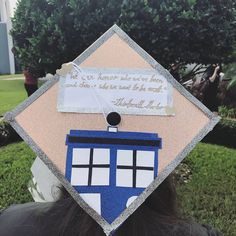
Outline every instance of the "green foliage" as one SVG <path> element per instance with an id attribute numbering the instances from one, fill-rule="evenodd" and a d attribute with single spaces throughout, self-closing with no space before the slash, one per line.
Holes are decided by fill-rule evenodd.
<path id="1" fill-rule="evenodd" d="M 225 106 L 220 106 L 219 109 L 219 115 L 224 118 L 235 118 L 236 120 L 236 108 L 229 108 Z"/>
<path id="2" fill-rule="evenodd" d="M 236 27 L 235 14 L 235 4 L 233 0 L 164 0 L 102 0 L 98 1 L 78 0 L 21 0 L 18 5 L 13 22 L 13 28 L 12 33 L 15 45 L 14 50 L 17 58 L 23 67 L 29 67 L 31 71 L 38 75 L 42 75 L 46 72 L 54 73 L 57 68 L 63 63 L 72 60 L 83 51 L 111 26 L 116 23 L 141 45 L 146 50 L 162 64 L 167 67 L 172 63 L 197 63 L 208 64 L 218 62 L 230 62 L 236 57 L 233 56 L 233 46 L 235 43 Z"/>
<path id="3" fill-rule="evenodd" d="M 233 78 L 228 85 L 228 87 L 226 88 L 230 89 L 234 88 L 236 85 L 236 78 Z"/>
<path id="4" fill-rule="evenodd" d="M 225 72 L 225 77 L 228 78 L 236 78 L 236 63 L 234 62 L 235 63 L 231 63 L 229 64 L 224 66 L 223 68 L 224 74 Z"/>
<path id="5" fill-rule="evenodd" d="M 236 120 L 226 119 L 222 119 L 215 127 L 203 140 L 204 142 L 216 144 L 221 145 L 223 145 L 227 147 L 236 148 Z"/>
<path id="6" fill-rule="evenodd" d="M 22 143 L 8 145 L 8 146 L 0 148 L 0 209 L 16 203 L 21 203 L 25 202 L 32 201 L 32 198 L 29 193 L 27 188 L 27 184 L 31 177 L 30 168 L 32 164 L 35 154 L 28 148 L 26 144 L 22 142 Z"/>
<path id="7" fill-rule="evenodd" d="M 236 64 L 235 62 L 230 64 L 229 64 L 225 66 L 224 67 L 225 77 L 229 79 L 231 79 L 231 80 L 228 85 L 227 88 L 227 89 L 231 90 L 229 89 L 233 90 L 233 88 L 236 92 Z M 236 53 L 236 50 L 235 51 Z"/>
<path id="8" fill-rule="evenodd" d="M 236 150 L 226 148 L 214 145 L 199 144 L 184 161 L 190 166 L 192 174 L 190 181 L 186 184 L 178 186 L 178 191 L 184 211 L 186 216 L 191 216 L 201 223 L 209 224 L 214 227 L 220 229 L 225 236 L 229 236 L 236 235 L 236 230 L 235 226 L 236 220 L 236 208 L 234 207 L 236 204 L 236 159 Z"/>
<path id="9" fill-rule="evenodd" d="M 140 44 L 143 47 L 159 61 L 167 67 L 171 63 L 181 63 L 185 64 L 190 63 L 208 64 L 231 60 L 229 56 L 233 51 L 233 45 L 235 41 L 235 8 L 234 1 L 228 1 L 196 0 L 184 1 L 186 0 L 148 1 L 148 2 L 136 0 L 137 1 L 126 1 L 125 5 L 122 9 L 122 13 L 120 21 L 122 28 L 130 33 Z M 158 16 L 158 23 L 152 21 Z"/>
<path id="10" fill-rule="evenodd" d="M 54 73 L 56 69 L 60 67 L 62 63 L 73 60 L 112 25 L 119 16 L 120 13 L 119 8 L 122 0 L 110 1 L 106 0 L 94 1 L 58 0 L 60 1 L 50 0 L 23 0 L 19 2 L 13 21 L 13 28 L 12 33 L 14 40 L 14 48 L 15 54 L 23 67 L 30 67 L 30 71 L 38 75 L 44 75 L 44 71 Z"/>

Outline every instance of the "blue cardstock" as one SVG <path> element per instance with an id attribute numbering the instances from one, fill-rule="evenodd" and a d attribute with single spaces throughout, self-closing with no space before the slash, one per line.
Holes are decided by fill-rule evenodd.
<path id="1" fill-rule="evenodd" d="M 96 193 L 100 194 L 101 200 L 101 216 L 110 224 L 127 208 L 126 205 L 129 198 L 133 196 L 138 196 L 143 192 L 145 188 L 136 187 L 136 173 L 138 169 L 146 170 L 151 167 L 141 167 L 136 165 L 136 154 L 138 150 L 151 151 L 155 152 L 153 167 L 154 175 L 153 180 L 158 176 L 158 150 L 162 148 L 162 139 L 156 134 L 152 133 L 130 132 L 116 132 L 102 131 L 80 130 L 71 130 L 66 139 L 67 150 L 66 173 L 66 177 L 69 182 L 71 182 L 73 151 L 74 148 L 90 148 L 90 162 L 87 166 L 83 164 L 83 168 L 87 168 L 91 171 L 87 186 L 73 186 L 77 191 L 79 193 Z M 109 185 L 105 186 L 96 186 L 91 184 L 91 178 L 93 165 L 92 161 L 93 149 L 95 148 L 105 148 L 110 150 L 110 161 L 109 165 L 100 165 L 104 168 L 109 168 Z M 131 187 L 124 187 L 116 186 L 116 171 L 120 168 L 132 170 L 133 186 Z M 117 166 L 117 150 L 132 150 L 133 154 L 133 166 Z M 78 172 L 80 165 L 72 167 L 77 168 L 78 166 Z M 100 167 L 96 164 L 96 168 Z"/>

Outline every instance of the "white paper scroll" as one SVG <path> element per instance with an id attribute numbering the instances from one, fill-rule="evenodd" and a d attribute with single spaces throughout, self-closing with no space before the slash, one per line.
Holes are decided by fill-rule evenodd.
<path id="1" fill-rule="evenodd" d="M 103 113 L 111 111 L 116 111 L 122 114 L 151 115 L 174 115 L 172 89 L 172 85 L 167 80 L 167 79 L 154 70 L 131 69 L 112 69 L 84 68 L 79 72 L 73 67 L 68 73 L 60 77 L 60 84 L 58 100 L 58 111 L 61 112 L 96 113 Z"/>

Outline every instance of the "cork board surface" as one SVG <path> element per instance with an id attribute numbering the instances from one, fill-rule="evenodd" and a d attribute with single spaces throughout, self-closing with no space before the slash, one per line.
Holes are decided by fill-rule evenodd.
<path id="1" fill-rule="evenodd" d="M 71 129 L 98 130 L 106 130 L 106 124 L 102 114 L 59 113 L 56 108 L 57 102 L 58 82 L 23 111 L 16 116 L 16 120 L 20 125 L 62 173 L 65 173 L 66 152 L 67 150 L 65 143 L 66 136 Z M 155 132 L 163 139 L 163 146 L 159 153 L 159 174 L 169 164 L 173 161 L 176 157 L 210 120 L 198 107 L 193 104 L 175 89 L 173 90 L 174 104 L 176 115 L 171 117 L 161 116 L 148 116 L 122 115 L 122 122 L 119 128 L 120 131 Z M 115 34 L 109 39 L 85 60 L 80 66 L 84 67 L 121 68 L 143 68 L 148 69 L 152 67 L 136 52 L 118 36 Z"/>

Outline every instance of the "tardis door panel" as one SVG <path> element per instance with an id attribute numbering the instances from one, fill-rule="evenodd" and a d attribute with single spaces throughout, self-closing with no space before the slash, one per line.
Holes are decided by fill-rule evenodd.
<path id="1" fill-rule="evenodd" d="M 158 170 L 158 150 L 159 146 L 154 146 L 153 144 L 160 144 L 160 140 L 157 135 L 152 136 L 155 141 L 145 140 L 145 145 L 142 145 L 141 139 L 132 134 L 132 138 L 128 139 L 129 143 L 124 142 L 123 135 L 127 139 L 127 135 L 131 135 L 131 133 L 124 133 L 110 134 L 106 132 L 101 132 L 96 131 L 94 138 L 91 131 L 90 144 L 86 138 L 79 136 L 81 132 L 73 132 L 73 139 L 67 140 L 68 150 L 67 154 L 66 177 L 74 187 L 84 201 L 99 214 L 110 224 L 134 201 L 157 176 Z M 106 137 L 106 135 L 113 137 L 112 140 L 105 138 L 106 143 L 99 143 L 97 142 L 105 139 L 102 136 Z M 114 135 L 119 135 L 118 139 L 113 138 Z M 135 141 L 132 140 L 134 137 Z"/>
<path id="2" fill-rule="evenodd" d="M 69 156 L 68 161 L 71 166 L 71 175 L 68 179 L 86 202 L 105 219 L 111 224 L 121 213 L 124 210 L 132 203 L 154 179 L 157 174 L 157 153 L 156 149 L 152 149 L 142 148 L 141 150 L 133 149 L 133 146 L 119 146 L 111 145 L 110 149 L 106 146 L 102 145 L 98 146 L 90 145 L 75 145 L 68 153 Z M 147 158 L 147 163 L 142 159 Z"/>

